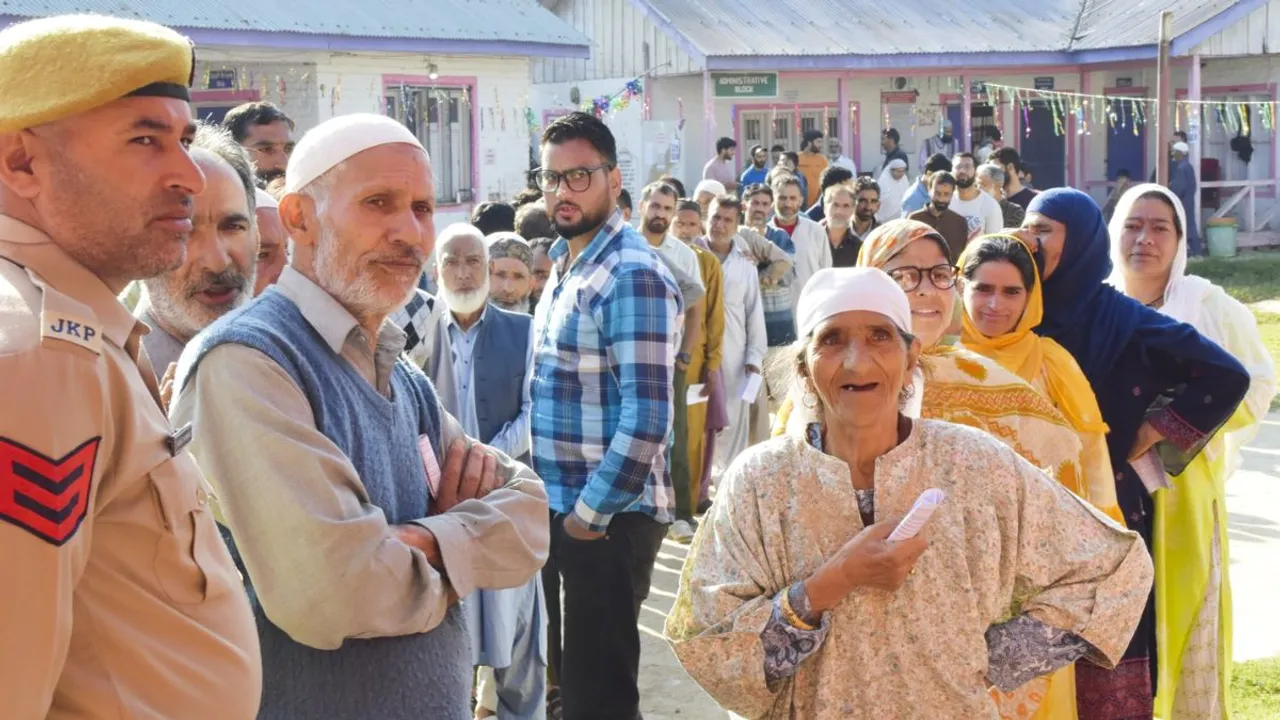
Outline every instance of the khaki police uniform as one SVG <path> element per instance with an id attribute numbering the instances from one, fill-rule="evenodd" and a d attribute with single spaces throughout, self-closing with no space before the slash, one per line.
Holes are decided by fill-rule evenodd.
<path id="1" fill-rule="evenodd" d="M 0 591 L 0 714 L 6 718 L 252 718 L 257 711 L 261 681 L 257 636 L 242 583 L 222 541 L 209 508 L 210 490 L 185 446 L 191 435 L 171 428 L 159 402 L 155 378 L 139 341 L 145 330 L 97 277 L 74 261 L 42 233 L 7 216 L 0 216 L 0 396 L 5 399 L 0 421 Z"/>
<path id="2" fill-rule="evenodd" d="M 256 630 L 243 585 L 212 518 L 210 490 L 187 449 L 191 432 L 172 428 L 161 407 L 154 372 L 139 341 L 147 326 L 135 320 L 99 277 L 75 261 L 39 229 L 0 214 L 0 716 L 3 720 L 66 719 L 155 720 L 214 719 L 248 720 L 256 715 L 261 697 L 261 666 Z M 54 16 L 11 25 L 0 32 L 0 133 L 14 133 L 80 114 L 129 95 L 187 100 L 194 60 L 190 42 L 182 35 L 153 23 L 96 16 Z M 10 193 L 14 213 L 28 213 Z"/>

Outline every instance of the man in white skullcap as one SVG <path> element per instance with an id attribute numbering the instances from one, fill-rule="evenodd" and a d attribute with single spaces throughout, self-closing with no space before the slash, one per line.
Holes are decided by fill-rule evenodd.
<path id="1" fill-rule="evenodd" d="M 435 193 L 428 154 L 407 128 L 385 116 L 358 114 L 326 120 L 302 138 L 290 159 L 279 214 L 294 250 L 277 283 L 241 311 L 218 320 L 185 348 L 177 373 L 171 417 L 200 427 L 192 449 L 216 490 L 214 510 L 245 578 L 258 625 L 264 674 L 261 718 L 467 718 L 473 656 L 458 599 L 478 588 L 510 588 L 526 584 L 545 561 L 549 541 L 546 493 L 532 470 L 471 439 L 442 407 L 422 371 L 401 357 L 406 334 L 387 317 L 411 297 L 434 243 Z"/>
<path id="2" fill-rule="evenodd" d="M 719 196 L 724 195 L 727 191 L 724 184 L 718 181 L 710 179 L 703 179 L 696 187 L 692 199 L 696 200 L 702 208 L 704 218 L 709 217 L 709 208 L 713 199 Z"/>
<path id="3" fill-rule="evenodd" d="M 1198 229 L 1198 219 L 1195 215 L 1195 203 L 1198 184 L 1196 172 L 1188 158 L 1190 151 L 1189 144 L 1180 140 L 1172 145 L 1168 188 L 1178 197 L 1187 212 L 1187 225 L 1186 232 L 1189 256 L 1200 256 L 1203 251 L 1201 239 Z"/>

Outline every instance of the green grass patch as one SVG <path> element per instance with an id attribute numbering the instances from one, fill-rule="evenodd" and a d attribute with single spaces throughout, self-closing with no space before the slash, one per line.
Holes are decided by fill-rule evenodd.
<path id="1" fill-rule="evenodd" d="M 1221 286 L 1231 295 L 1245 304 L 1250 304 L 1265 300 L 1280 300 L 1280 252 L 1248 252 L 1233 258 L 1212 258 L 1194 259 L 1190 261 L 1188 272 L 1205 278 Z"/>
<path id="2" fill-rule="evenodd" d="M 1280 658 L 1239 663 L 1234 666 L 1232 681 L 1232 715 L 1235 720 L 1275 720 L 1280 717 Z"/>

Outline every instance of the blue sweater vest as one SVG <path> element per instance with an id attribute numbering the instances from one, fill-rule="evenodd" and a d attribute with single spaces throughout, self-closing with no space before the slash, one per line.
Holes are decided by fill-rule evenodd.
<path id="1" fill-rule="evenodd" d="M 480 328 L 473 354 L 473 389 L 480 440 L 487 443 L 507 424 L 519 416 L 526 374 L 532 370 L 526 364 L 532 318 L 527 315 L 509 312 L 491 305 L 486 310 L 485 319 Z M 527 465 L 531 460 L 527 453 L 515 459 Z"/>
<path id="2" fill-rule="evenodd" d="M 272 289 L 242 309 L 222 318 L 194 340 L 197 350 L 185 352 L 178 374 L 178 387 L 194 374 L 203 355 L 225 342 L 256 348 L 276 362 L 293 378 L 310 402 L 318 430 L 337 445 L 352 462 L 374 505 L 382 509 L 389 524 L 402 524 L 427 515 L 429 498 L 417 437 L 427 434 L 440 459 L 440 408 L 433 389 L 423 372 L 401 357 L 392 373 L 392 400 L 381 396 L 349 363 L 334 353 L 290 300 Z M 231 534 L 223 527 L 223 535 L 243 576 L 257 622 L 265 678 L 260 718 L 267 720 L 363 720 L 367 718 L 462 720 L 471 716 L 468 700 L 472 683 L 470 640 L 460 608 L 455 604 L 438 627 L 425 633 L 386 638 L 347 639 L 337 651 L 316 650 L 293 641 L 265 616 Z M 315 588 L 315 602 L 324 602 L 325 588 Z M 271 438 L 261 438 L 263 452 L 270 452 Z M 271 483 L 271 477 L 252 480 Z"/>

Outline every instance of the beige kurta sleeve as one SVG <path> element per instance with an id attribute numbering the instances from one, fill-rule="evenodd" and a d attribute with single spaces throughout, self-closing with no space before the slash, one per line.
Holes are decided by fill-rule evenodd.
<path id="1" fill-rule="evenodd" d="M 398 541 L 382 510 L 372 504 L 356 470 L 339 448 L 316 429 L 309 402 L 286 372 L 261 352 L 230 343 L 214 349 L 204 357 L 195 375 L 178 391 L 170 413 L 177 425 L 190 421 L 194 427 L 193 453 L 215 489 L 218 520 L 230 528 L 266 616 L 298 642 L 320 649 L 337 649 L 346 638 L 392 636 L 429 631 L 441 622 L 447 609 L 448 581 L 429 565 L 423 553 Z M 477 582 L 498 575 L 484 558 L 498 542 L 511 540 L 518 525 L 525 549 L 503 550 L 495 564 L 507 568 L 509 577 L 530 578 L 546 553 L 545 495 L 530 471 L 504 458 L 501 466 L 510 484 L 492 494 L 494 511 L 459 503 L 457 519 L 433 520 L 440 529 L 447 573 L 455 562 L 461 582 Z M 518 508 L 521 519 L 529 516 L 541 506 L 545 527 L 503 520 L 508 508 Z M 457 536 L 466 534 L 484 541 L 464 551 L 457 548 Z"/>
<path id="2" fill-rule="evenodd" d="M 433 532 L 437 539 L 449 580 L 460 597 L 468 596 L 475 588 L 502 589 L 523 586 L 545 565 L 549 549 L 549 521 L 548 504 L 544 486 L 534 472 L 526 466 L 495 450 L 499 457 L 498 472 L 506 484 L 480 500 L 470 500 L 460 503 L 446 513 L 413 521 Z M 442 448 L 447 448 L 456 438 L 476 442 L 467 437 L 458 421 L 442 409 Z"/>
<path id="3" fill-rule="evenodd" d="M 748 718 L 762 717 L 791 691 L 793 680 L 784 678 L 771 690 L 765 678 L 765 650 L 760 634 L 772 616 L 775 598 L 789 587 L 792 580 L 786 576 L 787 559 L 775 556 L 785 545 L 779 531 L 780 518 L 763 518 L 760 510 L 783 505 L 757 496 L 754 481 L 767 471 L 759 454 L 749 454 L 733 464 L 722 480 L 716 500 L 695 537 L 684 566 L 677 598 L 665 625 L 664 634 L 687 673 L 725 709 Z"/>
<path id="4" fill-rule="evenodd" d="M 1112 667 L 1120 660 L 1138 624 L 1153 582 L 1153 563 L 1139 534 L 1126 530 L 1008 449 L 1003 454 L 1012 462 L 1016 478 L 1016 515 L 1007 518 L 1013 525 L 1003 529 L 1006 537 L 1017 539 L 1011 546 L 1016 556 L 1004 565 L 1013 572 L 1014 597 L 1022 612 L 1047 625 L 1072 632 L 1093 646 L 1087 659 L 1105 667 Z"/>
<path id="5" fill-rule="evenodd" d="M 767 261 L 769 265 L 769 275 L 773 282 L 779 282 L 792 267 L 792 261 L 784 250 L 753 229 L 744 226 L 740 228 L 740 235 L 753 255 L 761 261 Z"/>

